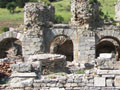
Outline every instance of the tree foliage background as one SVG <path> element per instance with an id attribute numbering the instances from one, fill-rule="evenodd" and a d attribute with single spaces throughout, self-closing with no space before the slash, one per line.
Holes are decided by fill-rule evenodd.
<path id="1" fill-rule="evenodd" d="M 0 8 L 6 8 L 6 6 L 8 3 L 15 2 L 18 7 L 23 8 L 26 2 L 37 2 L 39 0 L 0 0 Z M 58 1 L 56 0 L 45 0 L 48 1 L 53 2 L 54 1 Z M 43 0 L 41 0 L 41 1 L 42 1 Z"/>

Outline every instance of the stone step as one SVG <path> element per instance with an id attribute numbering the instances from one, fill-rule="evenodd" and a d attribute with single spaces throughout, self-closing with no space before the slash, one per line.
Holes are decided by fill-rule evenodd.
<path id="1" fill-rule="evenodd" d="M 120 70 L 97 70 L 97 74 L 100 75 L 120 75 Z"/>
<path id="2" fill-rule="evenodd" d="M 30 73 L 12 73 L 11 78 L 19 77 L 20 78 L 35 78 L 37 76 L 36 73 L 32 72 Z"/>

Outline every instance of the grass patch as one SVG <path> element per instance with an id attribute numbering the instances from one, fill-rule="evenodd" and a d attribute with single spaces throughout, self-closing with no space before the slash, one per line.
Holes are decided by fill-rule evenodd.
<path id="1" fill-rule="evenodd" d="M 24 13 L 23 15 L 24 10 L 21 8 L 16 8 L 16 9 L 14 14 L 10 14 L 10 12 L 6 9 L 0 8 L 0 20 L 4 21 L 2 20 L 8 20 L 17 21 L 23 19 L 24 15 L 23 17 Z"/>
<path id="2" fill-rule="evenodd" d="M 68 23 L 69 22 L 71 17 L 70 6 L 70 1 L 72 0 L 60 0 L 62 1 L 54 2 L 53 1 L 52 5 L 55 6 L 55 15 L 59 15 L 63 17 L 64 19 L 65 20 L 61 23 Z"/>
<path id="3" fill-rule="evenodd" d="M 101 4 L 100 9 L 102 10 L 105 15 L 109 14 L 108 15 L 112 18 L 115 18 L 115 5 L 117 1 L 118 0 L 98 0 Z"/>
<path id="4" fill-rule="evenodd" d="M 76 70 L 75 74 L 85 74 L 85 72 L 81 70 L 77 71 Z"/>
<path id="5" fill-rule="evenodd" d="M 51 3 L 54 7 L 55 5 L 55 12 L 56 10 L 55 15 L 61 15 L 64 19 L 65 20 L 61 23 L 68 23 L 70 21 L 71 15 L 70 8 L 70 4 L 71 0 L 61 0 L 57 2 L 53 2 Z M 15 21 L 18 21 L 24 18 L 24 12 L 23 8 L 16 8 L 16 13 L 12 14 L 11 15 L 7 9 L 4 9 L 0 8 L 0 20 L 5 21 L 6 20 L 16 23 Z M 114 18 L 115 14 L 115 10 L 114 6 L 117 1 L 118 0 L 98 0 L 101 4 L 100 8 L 101 8 L 104 13 L 104 14 L 108 14 L 111 18 Z"/>

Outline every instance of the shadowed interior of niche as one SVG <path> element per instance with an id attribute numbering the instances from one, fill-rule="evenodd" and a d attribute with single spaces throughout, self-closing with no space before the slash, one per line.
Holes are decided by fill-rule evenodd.
<path id="1" fill-rule="evenodd" d="M 22 55 L 22 50 L 21 41 L 17 40 L 19 39 L 13 38 L 5 38 L 7 39 L 3 39 L 0 43 L 0 58 L 4 58 L 11 55 L 15 56 L 20 55 Z"/>

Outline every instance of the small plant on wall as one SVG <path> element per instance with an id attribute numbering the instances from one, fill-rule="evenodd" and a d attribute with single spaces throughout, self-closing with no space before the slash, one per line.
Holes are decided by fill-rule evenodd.
<path id="1" fill-rule="evenodd" d="M 97 3 L 97 0 L 89 0 L 89 2 L 90 4 Z"/>
<path id="2" fill-rule="evenodd" d="M 2 32 L 6 32 L 9 31 L 9 27 L 5 26 L 3 27 L 2 28 Z"/>
<path id="3" fill-rule="evenodd" d="M 84 74 L 86 73 L 82 70 L 79 70 L 74 73 L 78 74 Z"/>

